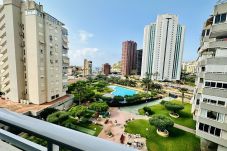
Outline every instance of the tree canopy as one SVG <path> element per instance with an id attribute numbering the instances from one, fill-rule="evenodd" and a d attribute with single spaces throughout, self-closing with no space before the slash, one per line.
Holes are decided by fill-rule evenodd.
<path id="1" fill-rule="evenodd" d="M 170 118 L 163 115 L 154 115 L 153 117 L 149 119 L 149 123 L 157 128 L 157 129 L 162 131 L 162 132 L 166 130 L 168 130 L 173 127 L 174 123 Z"/>

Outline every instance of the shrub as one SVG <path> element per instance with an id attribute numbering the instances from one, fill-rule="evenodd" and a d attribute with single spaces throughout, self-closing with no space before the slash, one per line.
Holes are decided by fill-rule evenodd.
<path id="1" fill-rule="evenodd" d="M 40 113 L 40 118 L 46 120 L 48 116 L 49 115 L 54 113 L 60 110 L 53 108 L 47 108 L 45 109 L 41 112 Z"/>
<path id="2" fill-rule="evenodd" d="M 168 110 L 173 112 L 174 113 L 180 112 L 179 111 L 184 109 L 184 106 L 182 105 L 177 104 L 169 102 L 165 103 L 165 108 Z"/>
<path id="3" fill-rule="evenodd" d="M 61 125 L 62 123 L 63 122 L 69 118 L 69 114 L 67 112 L 61 111 L 57 111 L 59 112 L 56 112 L 52 114 L 47 117 L 47 121 L 55 124 Z"/>
<path id="4" fill-rule="evenodd" d="M 163 132 L 166 130 L 168 130 L 173 127 L 174 123 L 170 118 L 163 115 L 154 115 L 153 117 L 149 119 L 149 123 L 154 126 L 159 130 Z"/>
<path id="5" fill-rule="evenodd" d="M 75 117 L 79 117 L 79 118 L 85 115 L 87 111 L 88 110 L 86 106 L 78 105 L 79 106 L 72 107 L 69 111 L 70 114 Z"/>
<path id="6" fill-rule="evenodd" d="M 106 102 L 109 102 L 113 100 L 111 99 L 113 98 L 109 97 L 102 96 L 101 99 Z"/>
<path id="7" fill-rule="evenodd" d="M 118 103 L 124 101 L 124 97 L 120 96 L 114 96 L 113 100 L 114 100 L 115 103 Z"/>
<path id="8" fill-rule="evenodd" d="M 168 102 L 164 100 L 163 100 L 159 103 L 162 105 L 166 105 L 164 104 Z"/>
<path id="9" fill-rule="evenodd" d="M 149 114 L 150 115 L 154 114 L 154 113 L 151 109 L 150 107 L 143 107 L 144 112 Z"/>
<path id="10" fill-rule="evenodd" d="M 93 110 L 97 112 L 106 112 L 107 111 L 109 107 L 106 102 L 96 102 L 92 103 L 89 107 L 89 109 Z"/>

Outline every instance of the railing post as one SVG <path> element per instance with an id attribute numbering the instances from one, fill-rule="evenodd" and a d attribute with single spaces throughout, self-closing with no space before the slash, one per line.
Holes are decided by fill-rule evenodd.
<path id="1" fill-rule="evenodd" d="M 59 151 L 59 146 L 52 143 L 53 142 L 48 142 L 47 150 L 50 151 Z"/>

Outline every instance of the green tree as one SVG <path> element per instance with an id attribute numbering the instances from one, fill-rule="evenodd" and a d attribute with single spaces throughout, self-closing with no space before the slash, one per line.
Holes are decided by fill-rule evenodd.
<path id="1" fill-rule="evenodd" d="M 40 118 L 46 120 L 48 116 L 49 115 L 54 113 L 60 110 L 53 108 L 47 108 L 45 109 L 41 112 L 40 113 Z"/>
<path id="2" fill-rule="evenodd" d="M 163 115 L 154 115 L 153 117 L 149 119 L 149 123 L 154 126 L 160 131 L 165 132 L 163 131 L 168 130 L 173 127 L 174 123 L 170 118 Z"/>
<path id="3" fill-rule="evenodd" d="M 117 103 L 124 101 L 124 97 L 120 96 L 114 96 L 113 100 L 116 104 Z"/>
<path id="4" fill-rule="evenodd" d="M 69 118 L 69 114 L 67 112 L 63 111 L 59 111 L 57 112 L 56 112 L 48 116 L 47 119 L 48 122 L 56 124 L 61 125 L 62 123 L 63 122 Z"/>
<path id="5" fill-rule="evenodd" d="M 81 118 L 81 117 L 86 115 L 86 113 L 88 110 L 89 109 L 85 106 L 79 105 L 78 106 L 72 107 L 69 111 L 70 115 L 74 117 L 77 117 Z"/>
<path id="6" fill-rule="evenodd" d="M 164 106 L 165 106 L 165 108 L 175 114 L 179 112 L 179 111 L 184 109 L 184 106 L 182 105 L 169 102 L 166 102 Z"/>
<path id="7" fill-rule="evenodd" d="M 107 111 L 109 107 L 106 102 L 103 102 L 99 101 L 101 102 L 94 102 L 90 104 L 89 109 L 93 110 L 97 112 L 106 112 Z"/>
<path id="8" fill-rule="evenodd" d="M 188 89 L 186 88 L 179 88 L 180 93 L 181 91 L 182 100 L 182 104 L 184 104 L 185 93 L 187 93 Z"/>
<path id="9" fill-rule="evenodd" d="M 147 73 L 146 74 L 145 78 L 143 78 L 141 82 L 142 82 L 142 86 L 144 86 L 147 92 L 147 94 L 150 89 L 151 84 L 152 85 L 151 75 Z"/>
<path id="10" fill-rule="evenodd" d="M 86 82 L 84 81 L 79 81 L 75 83 L 74 86 L 75 87 L 74 90 L 74 96 L 76 100 L 77 98 L 79 102 L 79 106 L 81 104 L 81 100 L 83 100 L 85 96 L 87 88 L 86 90 Z"/>

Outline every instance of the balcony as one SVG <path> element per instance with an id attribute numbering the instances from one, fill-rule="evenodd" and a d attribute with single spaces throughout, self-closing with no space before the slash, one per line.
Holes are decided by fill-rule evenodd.
<path id="1" fill-rule="evenodd" d="M 220 39 L 222 40 L 217 40 L 209 43 L 209 48 L 226 48 L 227 46 L 227 40 L 225 39 Z"/>
<path id="2" fill-rule="evenodd" d="M 125 145 L 118 144 L 108 141 L 92 136 L 79 132 L 69 129 L 56 125 L 40 120 L 30 117 L 9 111 L 5 109 L 0 109 L 0 123 L 8 126 L 12 126 L 30 134 L 35 135 L 47 141 L 49 146 L 46 148 L 41 146 L 25 140 L 21 138 L 3 130 L 0 130 L 0 139 L 1 139 L 15 146 L 24 150 L 41 151 L 57 151 L 62 147 L 75 151 L 136 151 L 135 149 L 124 146 Z"/>
<path id="3" fill-rule="evenodd" d="M 218 97 L 227 98 L 227 90 L 215 88 L 204 88 L 203 90 L 203 94 L 206 95 L 214 96 Z"/>
<path id="4" fill-rule="evenodd" d="M 63 64 L 69 64 L 69 58 L 65 56 L 63 56 Z"/>
<path id="5" fill-rule="evenodd" d="M 218 81 L 227 82 L 227 74 L 223 74 L 213 73 L 206 73 L 205 76 L 206 81 L 207 80 Z"/>
<path id="6" fill-rule="evenodd" d="M 206 132 L 200 131 L 201 130 L 196 130 L 196 135 L 202 138 L 204 138 L 208 140 L 221 145 L 227 147 L 227 141 L 225 139 L 218 137 L 217 137 Z"/>
<path id="7" fill-rule="evenodd" d="M 210 38 L 221 37 L 227 36 L 227 24 L 225 23 L 220 23 L 218 24 L 214 24 L 212 27 L 210 35 Z"/>

